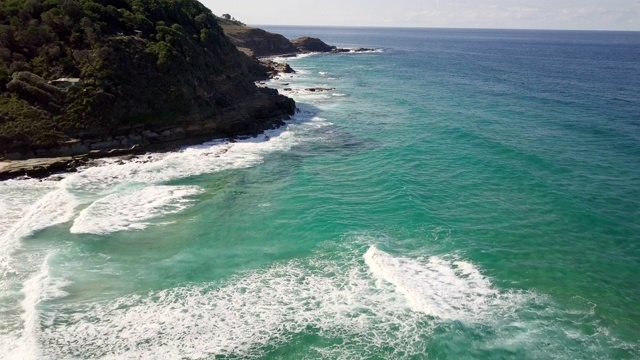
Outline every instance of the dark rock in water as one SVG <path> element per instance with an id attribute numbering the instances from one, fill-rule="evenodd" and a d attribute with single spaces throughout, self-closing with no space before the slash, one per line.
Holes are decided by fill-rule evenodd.
<path id="1" fill-rule="evenodd" d="M 335 90 L 335 88 L 329 88 L 319 87 L 316 87 L 312 88 L 307 88 L 304 90 L 311 92 L 324 92 L 328 91 Z"/>
<path id="2" fill-rule="evenodd" d="M 268 72 L 272 78 L 276 76 L 277 74 L 284 73 L 290 74 L 295 73 L 295 69 L 294 71 L 287 63 L 281 63 L 266 59 L 262 60 L 261 59 L 261 63 L 269 69 Z"/>
<path id="3" fill-rule="evenodd" d="M 298 51 L 303 53 L 312 52 L 332 52 L 337 49 L 335 46 L 331 46 L 325 43 L 321 40 L 317 38 L 307 37 L 303 37 L 290 41 L 296 47 Z"/>
<path id="4" fill-rule="evenodd" d="M 356 48 L 358 49 L 353 49 L 350 51 L 355 52 L 372 52 L 376 51 L 376 49 L 364 48 Z"/>
<path id="5" fill-rule="evenodd" d="M 305 53 L 310 52 L 333 53 L 365 52 L 370 52 L 375 51 L 375 49 L 363 48 L 350 49 L 344 48 L 337 48 L 336 46 L 332 46 L 325 43 L 321 40 L 317 38 L 305 37 L 297 39 L 292 41 L 292 42 L 300 52 Z"/>
<path id="6" fill-rule="evenodd" d="M 78 167 L 83 165 L 87 162 L 85 158 L 77 157 L 61 157 L 59 158 L 45 158 L 33 159 L 15 162 L 0 162 L 0 180 L 24 176 L 35 178 L 42 178 L 55 173 L 64 172 L 76 172 Z"/>
<path id="7" fill-rule="evenodd" d="M 345 48 L 337 48 L 331 52 L 336 53 L 348 53 L 355 52 L 353 53 L 368 52 L 374 52 L 375 50 L 376 49 L 364 48 L 349 49 Z"/>

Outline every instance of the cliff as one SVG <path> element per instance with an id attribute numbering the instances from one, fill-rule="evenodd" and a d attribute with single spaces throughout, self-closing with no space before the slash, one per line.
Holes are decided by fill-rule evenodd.
<path id="1" fill-rule="evenodd" d="M 5 0 L 0 3 L 0 158 L 8 159 L 88 154 L 99 156 L 149 148 L 164 143 L 185 143 L 212 137 L 255 133 L 278 124 L 295 110 L 294 102 L 273 90 L 256 88 L 254 80 L 266 72 L 256 61 L 238 51 L 225 35 L 212 12 L 195 0 L 84 0 L 42 1 Z"/>
<path id="2" fill-rule="evenodd" d="M 218 21 L 226 35 L 237 48 L 250 56 L 262 57 L 276 55 L 290 54 L 298 52 L 296 48 L 288 39 L 281 35 L 268 32 L 262 29 L 254 28 L 248 26 L 238 21 L 221 18 Z"/>
<path id="3" fill-rule="evenodd" d="M 317 38 L 307 37 L 303 37 L 290 41 L 296 47 L 297 51 L 302 53 L 313 52 L 335 52 L 338 50 L 337 47 L 328 45 L 321 40 Z"/>
<path id="4" fill-rule="evenodd" d="M 297 54 L 314 52 L 325 53 L 368 52 L 373 51 L 373 49 L 364 48 L 354 49 L 347 49 L 329 45 L 324 42 L 320 39 L 311 37 L 303 37 L 293 40 L 289 40 L 282 35 L 268 32 L 262 29 L 254 28 L 248 26 L 243 23 L 230 18 L 229 14 L 222 18 L 218 18 L 218 21 L 225 34 L 239 50 L 251 57 L 267 57 L 280 55 L 289 56 L 293 56 Z"/>

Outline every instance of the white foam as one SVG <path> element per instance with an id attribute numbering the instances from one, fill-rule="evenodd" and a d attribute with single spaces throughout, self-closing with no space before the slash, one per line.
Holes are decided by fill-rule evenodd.
<path id="1" fill-rule="evenodd" d="M 2 223 L 8 228 L 0 237 L 0 270 L 4 277 L 11 273 L 15 272 L 11 256 L 20 246 L 20 240 L 48 227 L 69 222 L 73 217 L 78 204 L 72 195 L 63 189 L 50 190 L 44 186 L 37 187 L 26 195 L 22 192 L 9 188 L 7 192 L 15 195 L 9 199 L 5 198 L 3 205 L 14 209 L 4 213 Z M 33 182 L 27 182 L 27 186 L 33 186 Z M 26 190 L 19 185 L 18 190 Z M 43 197 L 42 189 L 46 192 Z"/>
<path id="2" fill-rule="evenodd" d="M 364 51 L 359 51 L 357 50 L 361 48 L 348 48 L 350 51 L 347 53 L 351 54 L 374 53 L 383 53 L 385 52 L 384 49 L 372 49 Z"/>
<path id="3" fill-rule="evenodd" d="M 374 275 L 380 279 L 392 284 L 407 300 L 412 309 L 441 319 L 476 322 L 484 320 L 494 315 L 498 307 L 503 312 L 505 304 L 517 305 L 513 297 L 507 299 L 494 288 L 489 280 L 480 273 L 475 266 L 470 263 L 462 261 L 448 261 L 433 255 L 426 260 L 394 257 L 372 246 L 364 256 L 365 261 Z"/>
<path id="4" fill-rule="evenodd" d="M 62 319 L 57 326 L 49 328 L 44 336 L 48 344 L 55 344 L 46 351 L 51 358 L 85 357 L 128 358 L 211 358 L 217 355 L 247 358 L 263 357 L 268 348 L 284 344 L 297 334 L 314 334 L 327 338 L 341 338 L 344 344 L 337 348 L 317 348 L 318 357 L 341 358 L 372 356 L 386 346 L 402 350 L 406 357 L 423 355 L 427 345 L 427 335 L 442 319 L 429 318 L 421 311 L 414 311 L 395 287 L 377 283 L 362 259 L 362 252 L 355 252 L 352 259 L 336 261 L 331 255 L 314 257 L 306 261 L 295 261 L 244 274 L 220 285 L 190 286 L 162 291 L 143 296 L 126 296 L 112 303 L 88 308 L 82 313 Z M 463 270 L 459 286 L 473 287 L 475 272 Z M 464 309 L 476 309 L 477 300 L 466 297 L 457 297 Z M 409 268 L 402 272 L 415 283 L 424 279 L 424 275 Z M 369 250 L 367 257 L 381 256 L 377 250 Z M 449 280 L 447 272 L 443 270 L 432 275 L 443 276 Z M 476 291 L 477 297 L 486 298 L 482 292 Z"/>
<path id="5" fill-rule="evenodd" d="M 308 53 L 300 54 L 296 54 L 296 56 L 292 56 L 288 57 L 277 56 L 272 58 L 272 61 L 281 63 L 286 62 L 293 60 L 305 58 L 316 55 L 320 54 L 322 53 L 316 52 L 310 52 Z"/>
<path id="6" fill-rule="evenodd" d="M 3 272 L 10 271 L 10 256 L 20 244 L 21 239 L 45 228 L 70 221 L 76 214 L 76 209 L 87 205 L 91 207 L 74 225 L 74 231 L 82 231 L 80 223 L 87 221 L 87 213 L 114 200 L 123 185 L 133 183 L 154 185 L 173 180 L 213 172 L 250 167 L 261 163 L 266 154 L 278 151 L 287 151 L 293 146 L 304 140 L 307 133 L 317 127 L 317 121 L 312 121 L 309 126 L 304 122 L 293 122 L 284 127 L 268 131 L 256 137 L 233 142 L 221 140 L 188 147 L 176 152 L 144 155 L 129 161 L 115 159 L 103 160 L 100 166 L 86 168 L 77 173 L 67 175 L 59 182 L 30 180 L 1 182 L 0 210 L 3 210 L 0 220 L 0 224 L 4 229 L 0 228 L 0 266 Z M 101 201 L 104 196 L 111 196 Z"/>
<path id="7" fill-rule="evenodd" d="M 41 319 L 38 307 L 42 301 L 63 297 L 68 294 L 61 289 L 68 283 L 61 281 L 55 281 L 50 276 L 50 272 L 49 261 L 53 254 L 48 254 L 44 259 L 39 270 L 24 282 L 22 292 L 24 296 L 21 305 L 23 312 L 21 317 L 23 322 L 23 330 L 19 337 L 13 336 L 4 337 L 5 342 L 8 338 L 12 338 L 12 344 L 0 342 L 0 349 L 3 353 L 6 359 L 36 359 L 40 357 L 41 353 L 39 339 Z"/>
<path id="8" fill-rule="evenodd" d="M 328 53 L 318 52 L 308 52 L 310 53 L 298 54 L 294 57 L 287 57 L 277 56 L 272 58 L 272 61 L 279 62 L 279 63 L 288 62 L 294 60 L 301 59 L 313 56 L 320 55 L 325 55 Z M 375 53 L 383 53 L 386 51 L 383 49 L 373 49 L 365 51 L 356 51 L 361 48 L 355 47 L 353 48 L 345 48 L 350 51 L 339 54 L 352 54 Z"/>
<path id="9" fill-rule="evenodd" d="M 42 196 L 58 187 L 56 182 L 41 181 L 30 179 L 28 180 L 10 180 L 0 182 L 0 238 L 5 238 L 14 232 L 17 223 L 24 218 L 24 214 L 29 211 Z"/>
<path id="10" fill-rule="evenodd" d="M 267 153 L 286 151 L 301 141 L 313 138 L 313 130 L 325 124 L 319 119 L 310 120 L 312 116 L 303 111 L 285 127 L 267 132 L 259 136 L 234 142 L 222 140 L 185 148 L 178 152 L 143 155 L 128 161 L 116 159 L 102 160 L 99 166 L 82 169 L 77 173 L 66 174 L 53 180 L 13 180 L 0 182 L 0 262 L 0 287 L 2 303 L 12 308 L 10 317 L 6 319 L 7 334 L 0 334 L 0 349 L 4 351 L 22 335 L 14 327 L 20 328 L 20 304 L 24 302 L 19 292 L 38 269 L 43 255 L 40 249 L 32 249 L 28 252 L 16 252 L 22 247 L 24 238 L 48 227 L 73 221 L 70 231 L 76 233 L 106 234 L 116 231 L 141 229 L 153 223 L 161 224 L 153 219 L 181 211 L 189 205 L 189 197 L 198 193 L 199 189 L 192 187 L 170 187 L 162 184 L 168 181 L 206 173 L 250 167 L 261 163 Z M 24 311 L 25 316 L 33 315 Z"/>
<path id="11" fill-rule="evenodd" d="M 341 93 L 332 93 L 332 96 L 335 97 L 343 97 L 347 96 L 347 94 Z"/>
<path id="12" fill-rule="evenodd" d="M 286 151 L 307 137 L 306 133 L 324 124 L 323 119 L 315 118 L 311 122 L 293 123 L 279 129 L 268 131 L 256 137 L 232 142 L 225 140 L 219 140 L 185 148 L 176 152 L 144 155 L 129 161 L 115 159 L 103 160 L 100 166 L 87 168 L 78 173 L 69 175 L 57 184 L 58 189 L 48 194 L 14 228 L 11 238 L 15 240 L 52 225 L 72 220 L 75 215 L 74 209 L 79 205 L 86 206 L 75 220 L 71 229 L 72 233 L 104 234 L 116 231 L 134 230 L 146 228 L 149 219 L 183 210 L 186 203 L 183 199 L 198 192 L 192 188 L 171 188 L 158 185 L 171 180 L 226 170 L 244 168 L 260 164 L 266 154 L 279 151 Z M 138 184 L 132 188 L 129 184 Z"/>
<path id="13" fill-rule="evenodd" d="M 26 180 L 12 180 L 0 182 L 0 290 L 3 312 L 8 316 L 2 320 L 3 331 L 13 328 L 12 332 L 0 334 L 0 358 L 22 359 L 36 356 L 31 352 L 34 337 L 31 333 L 35 319 L 32 311 L 20 315 L 20 309 L 33 308 L 27 305 L 33 303 L 33 291 L 24 291 L 25 285 L 31 285 L 35 280 L 28 282 L 33 273 L 40 274 L 43 269 L 38 267 L 42 262 L 42 257 L 31 254 L 15 258 L 15 253 L 22 246 L 21 239 L 47 227 L 69 221 L 75 205 L 73 199 L 59 189 L 57 182 L 30 179 Z M 21 299 L 21 288 L 25 297 Z"/>
<path id="14" fill-rule="evenodd" d="M 201 188 L 193 186 L 148 186 L 146 187 L 130 189 L 112 194 L 99 199 L 83 210 L 75 220 L 69 232 L 76 234 L 97 234 L 102 235 L 119 231 L 136 230 L 142 230 L 149 226 L 149 220 L 158 217 L 176 213 L 185 209 L 193 201 L 189 197 L 201 193 Z"/>
<path id="15" fill-rule="evenodd" d="M 286 151 L 298 143 L 305 137 L 300 134 L 305 132 L 305 124 L 292 124 L 282 128 L 268 131 L 256 137 L 233 142 L 225 141 L 215 141 L 188 147 L 176 152 L 157 154 L 150 154 L 124 162 L 117 160 L 104 161 L 102 166 L 92 167 L 87 169 L 64 180 L 66 186 L 79 193 L 96 194 L 108 194 L 119 184 L 134 181 L 138 183 L 156 184 L 182 178 L 226 170 L 251 167 L 261 163 L 265 154 L 278 151 Z"/>
<path id="16" fill-rule="evenodd" d="M 44 294 L 45 283 L 49 275 L 48 256 L 43 263 L 39 272 L 25 282 L 23 290 L 24 294 L 24 299 L 22 303 L 22 307 L 24 312 L 22 317 L 24 322 L 23 337 L 21 342 L 22 348 L 17 351 L 27 358 L 37 358 L 38 352 L 38 334 L 39 318 L 38 311 L 36 307 L 42 299 Z"/>
<path id="17" fill-rule="evenodd" d="M 77 202 L 72 195 L 63 189 L 57 189 L 48 193 L 37 201 L 29 209 L 7 234 L 6 237 L 17 238 L 22 238 L 31 235 L 35 232 L 51 226 L 61 224 L 69 221 L 72 219 Z"/>

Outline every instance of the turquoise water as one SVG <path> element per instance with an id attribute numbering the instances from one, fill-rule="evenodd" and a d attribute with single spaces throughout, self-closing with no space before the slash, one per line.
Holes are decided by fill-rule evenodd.
<path id="1" fill-rule="evenodd" d="M 311 34 L 338 46 L 379 48 L 379 52 L 312 56 L 287 60 L 298 71 L 268 84 L 297 99 L 300 112 L 286 127 L 237 142 L 218 141 L 168 154 L 149 154 L 127 162 L 108 161 L 98 167 L 44 181 L 28 180 L 0 182 L 0 274 L 0 358 L 80 358 L 441 359 L 593 359 L 640 358 L 640 147 L 640 34 L 632 33 L 387 29 L 354 29 L 271 27 L 289 38 Z M 319 93 L 304 90 L 319 86 L 334 89 Z"/>

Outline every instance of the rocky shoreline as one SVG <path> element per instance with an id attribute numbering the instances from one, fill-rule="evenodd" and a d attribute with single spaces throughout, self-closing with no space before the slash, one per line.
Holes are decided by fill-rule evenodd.
<path id="1" fill-rule="evenodd" d="M 255 136 L 267 130 L 276 128 L 285 124 L 296 111 L 295 103 L 291 98 L 280 96 L 276 90 L 263 87 L 263 91 L 270 92 L 272 97 L 267 100 L 249 101 L 236 107 L 221 118 L 200 122 L 151 130 L 143 128 L 132 129 L 125 135 L 71 141 L 55 148 L 32 150 L 7 154 L 0 158 L 0 181 L 22 177 L 45 178 L 54 174 L 75 172 L 82 167 L 94 165 L 97 159 L 141 155 L 151 151 L 157 152 L 174 151 L 186 146 L 199 144 L 207 141 L 226 138 L 231 139 L 243 136 Z M 266 70 L 267 78 L 273 79 L 283 74 L 291 74 L 296 72 L 289 64 L 274 61 L 271 57 L 258 59 Z M 372 49 L 343 49 L 331 47 L 331 51 L 312 51 L 323 53 L 366 52 L 375 51 Z M 237 127 L 232 131 L 218 129 L 220 122 L 234 122 L 234 117 Z M 308 92 L 323 92 L 333 90 L 333 88 L 307 88 Z M 297 56 L 298 53 L 289 55 L 289 57 Z M 254 121 L 245 121 L 249 117 Z M 287 57 L 285 54 L 278 57 Z M 285 89 L 288 93 L 291 89 Z"/>
<path id="2" fill-rule="evenodd" d="M 152 151 L 156 152 L 173 151 L 185 146 L 194 145 L 217 139 L 226 138 L 230 139 L 243 136 L 255 136 L 267 130 L 282 126 L 295 112 L 295 104 L 292 99 L 281 97 L 288 100 L 277 101 L 277 106 L 269 110 L 270 106 L 269 102 L 246 104 L 226 114 L 227 120 L 236 122 L 235 131 L 219 130 L 220 118 L 192 124 L 176 126 L 155 130 L 137 129 L 127 135 L 89 140 L 78 140 L 50 149 L 44 149 L 10 154 L 0 159 L 0 181 L 21 177 L 44 178 L 57 173 L 74 172 L 83 166 L 90 166 L 96 159 L 132 155 L 139 155 Z M 250 118 L 254 120 L 247 123 L 246 118 Z"/>
<path id="3" fill-rule="evenodd" d="M 258 135 L 264 131 L 282 126 L 296 111 L 295 102 L 290 98 L 279 94 L 277 90 L 264 87 L 265 83 L 258 79 L 260 91 L 256 96 L 239 102 L 210 118 L 203 120 L 201 116 L 195 116 L 193 121 L 185 120 L 159 128 L 155 126 L 140 126 L 119 129 L 116 133 L 106 134 L 86 134 L 79 138 L 70 140 L 47 147 L 27 147 L 15 149 L 0 156 L 0 181 L 20 177 L 43 178 L 57 173 L 74 172 L 84 166 L 90 166 L 100 158 L 139 155 L 150 152 L 174 151 L 182 147 L 197 144 L 216 139 Z M 255 29 L 242 33 L 248 28 L 240 27 L 241 31 L 233 37 L 227 34 L 234 42 L 241 41 L 243 46 L 257 42 L 264 46 L 259 40 L 266 36 L 277 40 L 277 44 L 273 44 L 264 49 L 249 49 L 264 56 L 255 57 L 254 78 L 261 79 L 276 78 L 282 74 L 296 73 L 288 64 L 274 61 L 273 57 L 291 57 L 307 53 L 328 53 L 369 52 L 375 50 L 366 48 L 352 49 L 344 49 L 331 46 L 316 38 L 304 37 L 292 41 L 284 40 L 292 46 L 282 44 L 284 37 Z M 320 92 L 333 90 L 329 88 L 308 88 L 308 92 Z M 250 33 L 250 39 L 243 39 L 242 36 L 248 37 Z M 241 50 L 240 43 L 234 44 Z"/>
<path id="4" fill-rule="evenodd" d="M 96 159 L 122 156 L 139 155 L 152 151 L 156 152 L 173 151 L 185 146 L 194 145 L 213 140 L 226 138 L 230 139 L 243 136 L 255 136 L 267 130 L 282 126 L 296 111 L 295 102 L 291 99 L 280 95 L 276 89 L 260 88 L 267 96 L 246 101 L 212 119 L 151 130 L 143 127 L 129 129 L 120 136 L 94 137 L 69 141 L 56 147 L 31 149 L 6 154 L 0 158 L 0 181 L 21 177 L 44 178 L 57 173 L 76 172 L 80 167 L 93 165 Z M 267 78 L 273 78 L 282 73 L 296 73 L 288 64 L 262 59 L 261 63 L 266 69 Z M 221 129 L 219 124 L 225 124 L 225 128 Z"/>

